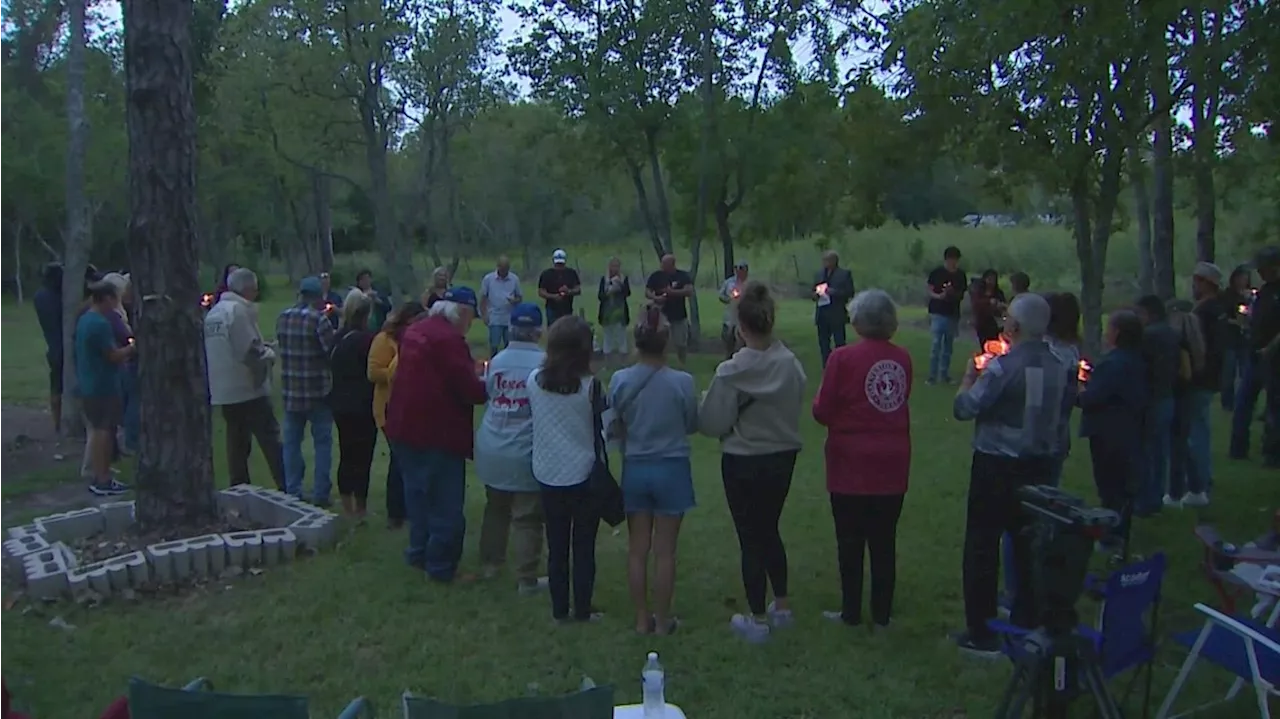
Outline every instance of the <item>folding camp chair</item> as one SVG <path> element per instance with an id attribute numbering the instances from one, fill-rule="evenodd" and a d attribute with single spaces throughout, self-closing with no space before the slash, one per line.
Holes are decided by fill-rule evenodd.
<path id="1" fill-rule="evenodd" d="M 614 710 L 613 706 L 614 690 L 611 686 L 595 687 L 569 695 L 557 697 L 525 697 L 489 704 L 461 707 L 425 697 L 415 696 L 408 691 L 402 695 L 403 719 L 612 719 Z"/>
<path id="2" fill-rule="evenodd" d="M 194 680 L 181 689 L 158 686 L 135 677 L 129 682 L 128 698 L 130 719 L 309 719 L 308 701 L 305 697 L 288 695 L 243 695 L 214 692 L 211 682 L 202 678 Z M 362 697 L 352 701 L 337 719 L 352 719 L 375 716 L 373 706 Z"/>
<path id="3" fill-rule="evenodd" d="M 1139 679 L 1145 678 L 1141 717 L 1149 714 L 1153 661 L 1155 654 L 1162 584 L 1166 568 L 1166 559 L 1164 553 L 1156 553 L 1147 559 L 1119 568 L 1102 580 L 1090 574 L 1086 581 L 1086 592 L 1102 601 L 1096 628 L 1081 624 L 1077 629 L 1078 633 L 1090 641 L 1100 657 L 1103 676 L 1109 680 L 1132 669 L 1137 669 L 1121 697 L 1122 704 Z M 1023 652 L 1021 639 L 1029 635 L 1034 629 L 1019 627 L 1002 620 L 991 620 L 988 626 L 1005 638 L 1004 649 L 1016 661 Z"/>
<path id="4" fill-rule="evenodd" d="M 1265 623 L 1251 619 L 1229 616 L 1198 602 L 1194 608 L 1207 617 L 1202 629 L 1175 634 L 1174 641 L 1189 648 L 1190 652 L 1157 715 L 1157 719 L 1173 719 L 1234 699 L 1246 683 L 1253 685 L 1261 717 L 1269 719 L 1271 715 L 1268 705 L 1269 697 L 1280 697 L 1280 633 L 1274 624 L 1280 612 L 1280 604 Z M 1237 676 L 1236 680 L 1224 698 L 1172 716 L 1169 712 L 1191 670 L 1201 658 Z"/>

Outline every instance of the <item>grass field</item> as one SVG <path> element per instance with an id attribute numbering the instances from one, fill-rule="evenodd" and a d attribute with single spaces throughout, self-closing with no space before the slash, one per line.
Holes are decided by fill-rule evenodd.
<path id="1" fill-rule="evenodd" d="M 205 675 L 226 691 L 305 693 L 313 698 L 313 716 L 334 716 L 349 698 L 363 694 L 381 706 L 384 715 L 398 715 L 393 703 L 405 688 L 459 703 L 574 690 L 584 675 L 618 686 L 618 701 L 639 701 L 638 675 L 646 650 L 660 651 L 668 676 L 667 696 L 693 719 L 806 717 L 947 718 L 990 715 L 1008 674 L 1008 664 L 963 658 L 944 638 L 961 623 L 960 554 L 971 428 L 951 418 L 952 388 L 917 385 L 912 399 L 913 473 L 899 535 L 899 582 L 893 631 L 881 636 L 824 622 L 818 612 L 838 607 L 838 576 L 822 466 L 823 431 L 806 415 L 802 423 L 806 440 L 783 521 L 798 623 L 763 646 L 745 645 L 727 630 L 729 616 L 743 607 L 735 537 L 720 487 L 717 444 L 707 438 L 694 439 L 694 464 L 699 506 L 688 516 L 682 536 L 676 608 L 684 627 L 671 638 L 639 638 L 632 632 L 625 582 L 625 534 L 601 531 L 597 604 L 609 614 L 601 624 L 554 628 L 546 597 L 518 598 L 509 580 L 448 587 L 430 585 L 401 563 L 404 534 L 387 532 L 377 520 L 351 533 L 335 551 L 258 575 L 214 584 L 182 598 L 83 609 L 69 603 L 5 613 L 3 673 L 11 690 L 40 717 L 92 718 L 122 689 L 131 674 L 170 684 Z M 1138 551 L 1165 550 L 1172 559 L 1163 622 L 1165 632 L 1195 623 L 1191 603 L 1214 599 L 1195 567 L 1200 555 L 1190 532 L 1197 518 L 1193 511 L 1168 511 L 1134 530 Z M 1216 416 L 1216 496 L 1201 518 L 1220 521 L 1233 538 L 1248 539 L 1266 529 L 1276 484 L 1256 463 L 1227 462 L 1224 416 Z M 43 348 L 30 306 L 3 305 L 3 402 L 40 403 L 44 393 Z M 789 302 L 784 308 L 780 334 L 802 359 L 816 390 L 819 370 L 808 302 Z M 476 568 L 476 541 L 484 492 L 472 480 L 466 509 L 472 525 L 463 565 Z M 1067 464 L 1065 487 L 1092 499 L 1086 453 L 1079 447 Z M 908 320 L 898 340 L 911 350 L 918 369 L 927 363 L 927 337 Z M 1154 693 L 1163 696 L 1182 657 L 1179 649 L 1163 648 Z M 386 450 L 379 446 L 371 505 L 381 513 Z M 707 354 L 691 362 L 701 388 L 705 388 L 716 361 Z M 222 421 L 215 418 L 214 455 L 220 481 L 224 483 Z M 268 333 L 287 290 L 281 288 L 261 313 Z M 4 478 L 5 499 L 40 485 Z M 1253 716 L 1248 698 L 1213 716 Z M 1194 694 L 1227 689 L 1226 681 L 1196 682 Z M 48 626 L 54 615 L 77 627 L 73 632 Z M 702 316 L 718 317 L 714 299 L 705 297 Z M 254 476 L 262 484 L 268 475 L 255 455 Z M 957 344 L 957 368 L 971 341 Z"/>

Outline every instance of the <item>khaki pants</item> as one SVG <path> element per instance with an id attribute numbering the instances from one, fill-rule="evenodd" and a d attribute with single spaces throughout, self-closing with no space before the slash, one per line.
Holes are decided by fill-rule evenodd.
<path id="1" fill-rule="evenodd" d="M 526 492 L 514 492 L 486 487 L 486 504 L 481 527 L 480 548 L 481 561 L 485 566 L 497 567 L 505 563 L 509 536 L 514 541 L 513 560 L 517 580 L 523 582 L 534 582 L 538 579 L 543 540 L 543 517 L 540 493 L 536 491 Z"/>

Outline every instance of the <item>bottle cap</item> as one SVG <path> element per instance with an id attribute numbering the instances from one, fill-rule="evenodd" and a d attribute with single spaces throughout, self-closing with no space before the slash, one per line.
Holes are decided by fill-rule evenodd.
<path id="1" fill-rule="evenodd" d="M 650 660 L 657 660 L 658 658 L 658 653 L 656 652 L 652 652 L 652 651 L 648 653 L 647 658 Z"/>

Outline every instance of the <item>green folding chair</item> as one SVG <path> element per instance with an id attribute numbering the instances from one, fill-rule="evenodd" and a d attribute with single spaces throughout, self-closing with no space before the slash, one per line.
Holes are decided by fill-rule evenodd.
<path id="1" fill-rule="evenodd" d="M 612 686 L 603 686 L 560 697 L 526 697 L 490 704 L 461 707 L 405 692 L 403 696 L 404 719 L 612 719 L 614 712 L 614 690 Z"/>
<path id="2" fill-rule="evenodd" d="M 215 692 L 211 683 L 205 678 L 196 679 L 180 689 L 160 686 L 135 677 L 129 683 L 128 700 L 131 719 L 310 719 L 307 698 L 293 695 L 246 695 Z M 362 697 L 352 701 L 337 719 L 352 719 L 376 716 L 372 704 Z"/>

